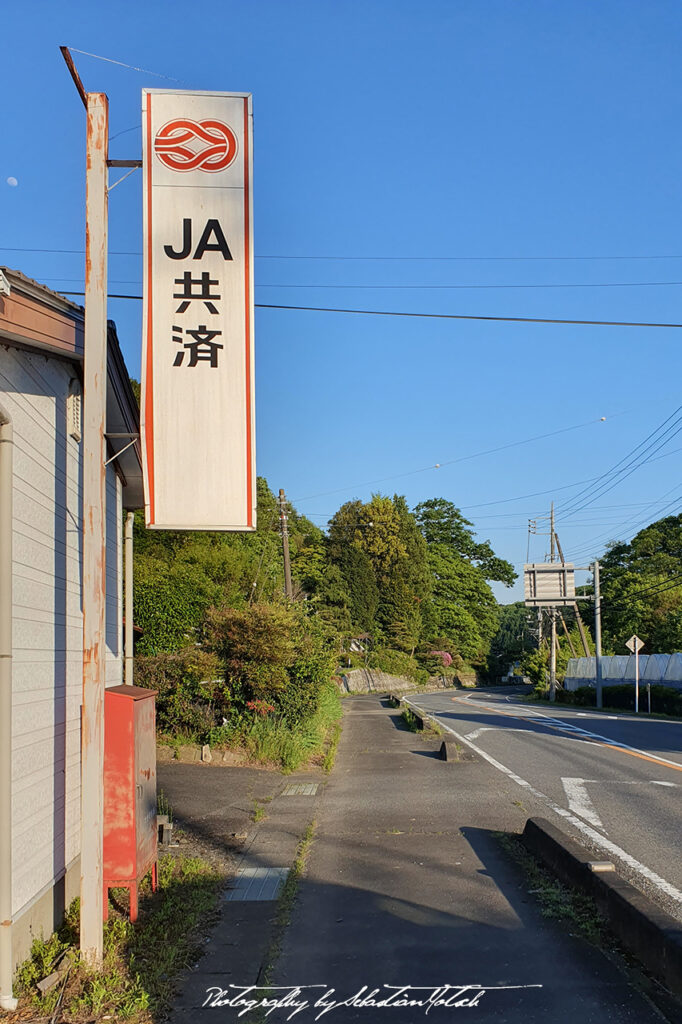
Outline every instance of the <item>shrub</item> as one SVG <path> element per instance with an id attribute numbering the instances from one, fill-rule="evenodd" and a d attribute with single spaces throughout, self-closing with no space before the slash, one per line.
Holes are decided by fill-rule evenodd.
<path id="1" fill-rule="evenodd" d="M 286 771 L 294 771 L 313 756 L 322 755 L 324 744 L 331 726 L 341 717 L 341 705 L 337 687 L 329 681 L 321 687 L 316 713 L 292 728 L 283 716 L 257 718 L 243 735 L 243 742 L 249 752 L 260 760 L 278 763 Z"/>
<path id="2" fill-rule="evenodd" d="M 208 642 L 223 664 L 230 692 L 245 706 L 247 702 L 264 701 L 272 705 L 286 723 L 292 725 L 303 722 L 317 711 L 323 685 L 330 680 L 335 664 L 338 645 L 337 635 L 321 620 L 306 617 L 302 609 L 290 606 L 255 605 L 242 610 L 228 609 L 212 609 L 207 624 Z"/>
<path id="3" fill-rule="evenodd" d="M 218 659 L 210 653 L 194 646 L 172 653 L 160 654 L 153 656 L 138 656 L 135 660 L 136 685 L 156 690 L 157 730 L 163 734 L 180 735 L 199 742 L 205 742 L 210 732 L 229 714 L 232 700 L 221 674 Z"/>
<path id="4" fill-rule="evenodd" d="M 420 667 L 416 659 L 405 652 L 390 648 L 379 648 L 368 657 L 368 668 L 378 670 L 390 675 L 394 675 L 411 680 L 419 684 L 428 683 L 429 673 L 426 669 Z"/>
<path id="5" fill-rule="evenodd" d="M 654 713 L 682 716 L 682 693 L 664 685 L 651 685 L 651 708 Z M 603 687 L 603 704 L 605 708 L 621 709 L 635 711 L 635 684 L 620 684 Z M 596 703 L 596 689 L 591 686 L 585 686 L 572 691 L 557 690 L 557 700 L 562 703 L 578 706 L 594 707 Z M 647 710 L 648 705 L 646 684 L 639 684 L 639 711 Z"/>
<path id="6" fill-rule="evenodd" d="M 338 644 L 336 635 L 320 620 L 307 618 L 301 609 L 278 606 L 256 606 L 244 610 L 226 609 L 211 611 L 206 630 L 212 650 L 192 646 L 176 652 L 136 658 L 137 683 L 157 691 L 157 724 L 159 733 L 185 738 L 195 742 L 218 744 L 243 740 L 251 735 L 251 746 L 259 744 L 259 756 L 291 765 L 298 755 L 281 754 L 284 748 L 283 731 L 275 745 L 281 753 L 272 759 L 262 745 L 281 728 L 287 730 L 304 725 L 317 714 L 334 668 Z"/>
<path id="7" fill-rule="evenodd" d="M 178 651 L 195 641 L 206 611 L 217 600 L 220 590 L 196 565 L 180 562 L 169 565 L 163 560 L 147 556 L 136 560 L 134 567 L 134 594 L 135 622 L 143 629 L 143 634 L 137 643 L 139 654 L 152 655 L 165 651 Z"/>

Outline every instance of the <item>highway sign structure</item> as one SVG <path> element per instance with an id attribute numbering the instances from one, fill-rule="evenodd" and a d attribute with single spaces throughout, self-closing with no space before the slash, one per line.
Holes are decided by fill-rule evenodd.
<path id="1" fill-rule="evenodd" d="M 533 563 L 524 565 L 524 598 L 526 606 L 535 607 L 550 607 L 568 605 L 572 605 L 576 602 L 575 583 L 575 569 L 572 563 Z"/>
<path id="2" fill-rule="evenodd" d="M 162 529 L 256 530 L 256 510 L 253 306 L 252 172 L 252 120 L 251 95 L 167 90 L 143 90 L 144 311 L 141 420 L 145 479 L 146 525 Z"/>

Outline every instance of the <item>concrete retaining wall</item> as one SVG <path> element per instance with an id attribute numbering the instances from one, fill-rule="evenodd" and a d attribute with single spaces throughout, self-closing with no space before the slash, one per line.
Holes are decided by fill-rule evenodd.
<path id="1" fill-rule="evenodd" d="M 345 693 L 361 693 L 414 692 L 423 689 L 434 689 L 447 688 L 452 684 L 444 681 L 442 677 L 431 677 L 425 686 L 421 687 L 413 681 L 376 670 L 355 669 L 343 674 L 340 678 L 339 688 Z"/>

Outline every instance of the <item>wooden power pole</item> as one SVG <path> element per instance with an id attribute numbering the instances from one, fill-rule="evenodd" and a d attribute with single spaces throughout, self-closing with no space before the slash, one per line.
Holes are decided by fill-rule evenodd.
<path id="1" fill-rule="evenodd" d="M 283 551 L 285 582 L 285 595 L 288 600 L 293 600 L 293 593 L 290 562 L 288 530 L 288 519 L 286 509 L 287 504 L 284 490 L 280 488 L 279 492 L 280 514 Z"/>

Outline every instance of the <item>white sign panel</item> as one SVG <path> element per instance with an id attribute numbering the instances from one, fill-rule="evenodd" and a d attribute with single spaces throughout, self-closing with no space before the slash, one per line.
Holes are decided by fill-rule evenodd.
<path id="1" fill-rule="evenodd" d="M 145 482 L 146 523 L 150 528 L 254 531 L 256 502 L 253 314 L 252 171 L 252 116 L 250 95 L 162 90 L 143 90 L 144 253 L 144 308 L 142 384 L 142 430 Z"/>
<path id="2" fill-rule="evenodd" d="M 637 635 L 633 635 L 627 642 L 626 640 L 626 645 L 631 652 L 636 654 L 644 647 L 644 643 Z"/>
<path id="3" fill-rule="evenodd" d="M 559 605 L 569 605 L 575 603 L 575 584 L 574 565 L 570 563 L 534 563 L 524 565 L 524 599 L 526 605 L 537 607 Z"/>

